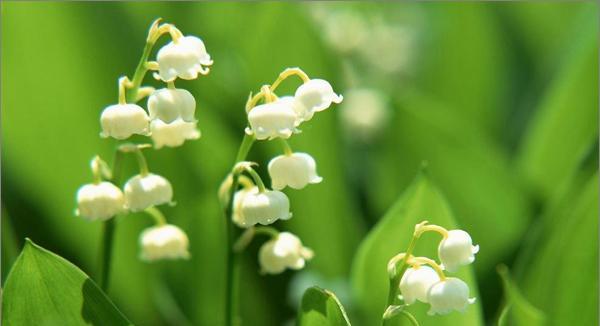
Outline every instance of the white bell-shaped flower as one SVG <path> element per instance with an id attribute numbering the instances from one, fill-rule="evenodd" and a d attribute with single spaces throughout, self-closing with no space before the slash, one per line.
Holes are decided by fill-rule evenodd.
<path id="1" fill-rule="evenodd" d="M 303 246 L 299 238 L 288 232 L 281 232 L 277 237 L 264 243 L 259 250 L 259 262 L 263 273 L 274 274 L 282 273 L 287 268 L 298 270 L 303 268 L 305 265 L 305 261 L 311 259 L 314 255 L 312 250 Z"/>
<path id="2" fill-rule="evenodd" d="M 89 220 L 106 220 L 123 211 L 125 202 L 123 193 L 120 189 L 110 182 L 101 182 L 97 184 L 87 184 L 80 187 L 77 193 L 77 202 L 78 206 L 76 214 Z"/>
<path id="3" fill-rule="evenodd" d="M 153 261 L 163 259 L 177 259 L 181 258 L 186 259 L 190 256 L 188 251 L 189 241 L 188 237 L 181 229 L 174 225 L 167 224 L 151 227 L 144 230 L 139 239 L 141 247 L 140 259 L 147 261 Z"/>
<path id="4" fill-rule="evenodd" d="M 148 108 L 150 119 L 159 119 L 166 123 L 170 123 L 179 118 L 187 122 L 194 122 L 195 120 L 194 114 L 196 106 L 196 102 L 192 94 L 188 91 L 184 89 L 174 89 L 164 88 L 155 91 L 151 94 L 148 100 Z"/>
<path id="5" fill-rule="evenodd" d="M 198 73 L 207 74 L 209 69 L 204 66 L 209 66 L 213 63 L 208 53 L 202 40 L 194 36 L 185 36 L 171 42 L 160 49 L 157 54 L 157 59 L 159 70 L 158 74 L 163 81 L 167 82 L 179 78 L 188 80 L 197 78 Z"/>
<path id="6" fill-rule="evenodd" d="M 330 83 L 321 79 L 312 79 L 300 86 L 296 91 L 294 96 L 295 100 L 293 107 L 298 117 L 299 121 L 308 121 L 313 117 L 314 113 L 322 111 L 330 107 L 332 103 L 341 103 L 343 99 L 342 95 L 338 95 L 334 92 Z"/>
<path id="7" fill-rule="evenodd" d="M 468 305 L 475 302 L 475 298 L 469 298 L 469 287 L 465 282 L 457 278 L 447 278 L 444 280 L 440 281 L 432 286 L 429 290 L 427 298 L 429 303 L 431 306 L 428 312 L 429 315 L 440 314 L 447 314 L 454 310 L 463 311 L 467 308 Z"/>
<path id="8" fill-rule="evenodd" d="M 249 227 L 258 224 L 266 225 L 271 224 L 279 219 L 286 220 L 291 218 L 289 198 L 283 193 L 276 190 L 267 190 L 263 192 L 258 191 L 258 189 L 253 188 L 245 193 L 238 192 L 239 195 L 237 201 L 234 197 L 234 208 L 237 204 L 238 213 L 238 217 L 234 216 L 234 221 L 242 227 Z"/>
<path id="9" fill-rule="evenodd" d="M 135 134 L 148 135 L 149 119 L 147 112 L 141 107 L 134 104 L 116 104 L 107 107 L 103 111 L 100 119 L 102 128 L 101 137 L 111 137 L 122 140 L 127 138 Z"/>
<path id="10" fill-rule="evenodd" d="M 257 140 L 278 138 L 277 137 L 286 139 L 290 137 L 295 130 L 297 116 L 293 108 L 294 102 L 294 97 L 283 97 L 273 102 L 259 105 L 251 109 L 248 115 L 248 120 L 251 127 L 245 130 L 249 134 L 254 134 Z"/>
<path id="11" fill-rule="evenodd" d="M 429 289 L 432 285 L 440 281 L 438 274 L 429 266 L 420 266 L 417 268 L 408 268 L 405 272 L 400 282 L 400 289 L 404 302 L 408 305 L 412 304 L 417 300 L 425 303 L 429 302 L 427 297 Z"/>
<path id="12" fill-rule="evenodd" d="M 473 246 L 471 237 L 468 233 L 462 230 L 450 230 L 447 237 L 440 242 L 438 249 L 439 257 L 445 269 L 453 273 L 459 266 L 471 264 L 475 259 L 474 255 L 479 251 L 479 246 Z"/>
<path id="13" fill-rule="evenodd" d="M 134 212 L 141 211 L 149 207 L 162 204 L 168 203 L 172 201 L 173 192 L 172 187 L 169 181 L 163 177 L 155 174 L 148 174 L 144 176 L 137 175 L 129 179 L 125 185 L 124 189 L 126 205 L 128 209 Z"/>
<path id="14" fill-rule="evenodd" d="M 241 210 L 241 206 L 244 199 L 246 195 L 251 194 L 256 195 L 259 191 L 258 187 L 254 186 L 249 188 L 243 188 L 235 192 L 233 199 L 232 216 L 233 222 L 240 227 L 247 228 L 253 226 L 248 224 L 245 219 L 242 215 Z"/>
<path id="15" fill-rule="evenodd" d="M 192 140 L 200 138 L 201 134 L 197 127 L 197 122 L 187 122 L 180 118 L 178 118 L 170 123 L 166 123 L 159 119 L 152 120 L 150 124 L 151 137 L 154 142 L 155 148 L 159 149 L 164 146 L 171 147 L 177 147 L 182 145 L 187 140 Z"/>
<path id="16" fill-rule="evenodd" d="M 316 163 L 311 155 L 304 153 L 293 153 L 290 155 L 281 155 L 274 158 L 269 162 L 268 169 L 272 182 L 272 189 L 280 190 L 287 186 L 296 189 L 303 189 L 308 183 L 313 184 L 320 183 L 323 179 L 317 175 L 316 167 Z"/>

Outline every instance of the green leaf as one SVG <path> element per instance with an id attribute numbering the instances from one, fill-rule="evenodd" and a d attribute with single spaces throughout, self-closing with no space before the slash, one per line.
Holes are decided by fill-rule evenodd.
<path id="1" fill-rule="evenodd" d="M 500 265 L 497 269 L 503 283 L 506 301 L 506 305 L 502 313 L 498 323 L 499 326 L 511 325 L 524 326 L 530 326 L 545 325 L 545 318 L 544 314 L 525 299 L 511 278 L 508 268 L 504 265 Z"/>
<path id="2" fill-rule="evenodd" d="M 580 189 L 577 196 L 568 196 L 569 204 L 558 211 L 558 215 L 545 220 L 553 222 L 547 227 L 542 229 L 542 233 L 534 247 L 534 252 L 523 259 L 519 259 L 522 276 L 519 283 L 526 298 L 533 304 L 546 312 L 548 321 L 555 325 L 598 325 L 598 246 L 598 176 L 597 171 Z M 553 216 L 555 212 L 547 212 Z"/>
<path id="3" fill-rule="evenodd" d="M 389 260 L 395 255 L 406 250 L 413 233 L 416 224 L 425 220 L 449 229 L 457 228 L 455 220 L 445 199 L 423 172 L 405 192 L 368 235 L 360 246 L 353 265 L 352 274 L 352 285 L 358 307 L 363 318 L 362 324 L 373 325 L 380 323 L 382 315 L 386 307 L 389 280 L 386 268 Z M 421 325 L 482 325 L 481 308 L 479 302 L 469 306 L 465 313 L 457 312 L 442 316 L 426 316 L 428 305 L 420 303 L 416 303 L 408 309 L 416 318 Z M 415 250 L 415 255 L 437 258 L 437 247 L 440 241 L 439 236 L 427 233 L 420 238 Z M 477 286 L 471 266 L 465 266 L 455 275 L 467 283 L 471 290 L 471 296 L 478 296 Z M 486 248 L 482 247 L 481 252 L 477 255 L 485 255 Z M 474 238 L 475 244 L 480 239 Z"/>
<path id="4" fill-rule="evenodd" d="M 350 322 L 342 305 L 333 293 L 315 286 L 306 290 L 303 296 L 298 318 L 298 326 L 324 326 L 328 325 L 335 326 L 350 325 Z"/>
<path id="5" fill-rule="evenodd" d="M 598 136 L 598 74 L 593 72 L 597 72 L 598 68 L 597 26 L 595 24 L 583 32 L 582 36 L 575 39 L 575 48 L 567 58 L 542 99 L 525 136 L 519 155 L 518 160 L 520 170 L 532 187 L 542 198 L 547 199 L 555 194 L 556 184 L 561 184 L 568 178 L 592 143 L 596 141 Z"/>
<path id="6" fill-rule="evenodd" d="M 2 305 L 2 324 L 15 326 L 28 325 L 132 325 L 120 311 L 88 276 L 74 265 L 63 258 L 35 244 L 27 238 L 25 246 L 7 279 L 4 289 Z"/>

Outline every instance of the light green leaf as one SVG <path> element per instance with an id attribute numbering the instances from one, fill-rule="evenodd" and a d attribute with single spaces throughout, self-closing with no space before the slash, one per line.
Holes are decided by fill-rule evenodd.
<path id="1" fill-rule="evenodd" d="M 110 300 L 88 276 L 74 265 L 58 255 L 54 254 L 26 239 L 25 247 L 16 262 L 7 279 L 4 289 L 2 305 L 2 324 L 16 326 L 41 325 L 131 325 L 124 315 L 118 310 Z"/>
<path id="2" fill-rule="evenodd" d="M 580 189 L 577 196 L 568 196 L 570 203 L 558 211 L 559 215 L 545 219 L 552 222 L 548 227 L 542 229 L 542 233 L 534 247 L 534 252 L 529 254 L 525 259 L 519 259 L 522 277 L 519 283 L 526 298 L 533 304 L 545 312 L 549 322 L 555 325 L 598 325 L 598 246 L 598 176 L 597 171 Z"/>
<path id="3" fill-rule="evenodd" d="M 504 288 L 506 304 L 499 319 L 498 324 L 500 326 L 510 325 L 523 326 L 530 326 L 545 325 L 545 318 L 544 314 L 525 299 L 511 278 L 508 269 L 505 265 L 500 265 L 497 269 L 498 273 L 501 277 Z"/>
<path id="4" fill-rule="evenodd" d="M 593 26 L 584 32 L 583 36 L 576 38 L 576 46 L 574 51 L 565 59 L 562 67 L 556 75 L 540 103 L 536 114 L 531 122 L 521 148 L 518 159 L 519 168 L 531 186 L 542 198 L 547 199 L 555 194 L 556 184 L 562 184 L 577 166 L 581 157 L 598 136 L 598 73 L 598 66 L 597 27 Z"/>
<path id="5" fill-rule="evenodd" d="M 352 276 L 352 286 L 359 310 L 363 318 L 362 325 L 375 325 L 380 323 L 381 317 L 386 307 L 389 280 L 386 268 L 389 260 L 395 255 L 406 250 L 413 233 L 415 225 L 421 221 L 426 220 L 449 229 L 457 228 L 455 220 L 445 199 L 425 174 L 421 174 L 398 200 L 380 221 L 361 244 L 353 265 Z M 408 309 L 416 318 L 421 325 L 482 325 L 481 305 L 477 302 L 469 307 L 465 313 L 457 312 L 442 316 L 427 316 L 428 304 L 416 303 Z M 437 246 L 440 240 L 438 235 L 426 234 L 420 238 L 415 250 L 415 255 L 437 258 Z M 469 286 L 471 290 L 471 296 L 478 296 L 477 287 L 471 266 L 467 266 L 460 269 L 456 276 L 464 280 Z M 485 254 L 486 247 L 482 247 L 480 254 Z M 474 238 L 475 244 L 480 239 Z"/>
<path id="6" fill-rule="evenodd" d="M 350 322 L 342 305 L 333 293 L 315 286 L 306 290 L 303 297 L 298 317 L 298 326 L 337 326 L 350 325 Z"/>

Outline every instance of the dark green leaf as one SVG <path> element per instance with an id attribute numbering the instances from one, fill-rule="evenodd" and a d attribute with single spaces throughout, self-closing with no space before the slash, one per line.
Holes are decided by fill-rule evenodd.
<path id="1" fill-rule="evenodd" d="M 357 303 L 363 318 L 363 325 L 375 325 L 380 323 L 382 315 L 385 309 L 389 283 L 387 271 L 387 262 L 395 255 L 406 250 L 413 233 L 416 224 L 426 220 L 449 229 L 453 229 L 457 227 L 455 220 L 445 199 L 425 174 L 421 174 L 413 183 L 379 222 L 362 243 L 360 247 L 353 265 L 352 276 L 352 284 Z M 457 312 L 442 316 L 426 316 L 428 305 L 417 303 L 408 309 L 416 318 L 421 325 L 482 325 L 481 308 L 479 303 L 469 306 L 464 314 Z M 437 246 L 440 240 L 439 236 L 427 234 L 420 239 L 416 247 L 415 255 L 432 257 L 437 258 Z M 456 276 L 464 280 L 469 286 L 471 290 L 471 296 L 477 296 L 478 291 L 471 266 L 467 266 L 460 269 Z M 485 254 L 486 247 L 482 247 L 480 254 Z M 478 243 L 479 239 L 475 237 L 474 242 Z"/>
<path id="2" fill-rule="evenodd" d="M 15 326 L 42 325 L 132 325 L 89 277 L 74 265 L 63 258 L 46 250 L 27 239 L 25 246 L 7 279 L 4 289 L 2 305 L 2 324 Z"/>
<path id="3" fill-rule="evenodd" d="M 333 293 L 327 290 L 322 289 L 318 287 L 311 287 L 304 292 L 298 318 L 298 326 L 337 326 L 350 325 L 350 323 L 342 305 Z"/>

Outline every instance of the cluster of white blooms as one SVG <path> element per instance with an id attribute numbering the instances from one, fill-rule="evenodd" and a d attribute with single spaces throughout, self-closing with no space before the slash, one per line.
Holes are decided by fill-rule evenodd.
<path id="1" fill-rule="evenodd" d="M 443 238 L 438 247 L 438 256 L 443 265 L 439 265 L 427 257 L 416 257 L 410 256 L 406 258 L 406 263 L 410 265 L 402 276 L 399 286 L 405 304 L 409 305 L 417 301 L 430 304 L 429 314 L 447 314 L 454 310 L 464 311 L 468 305 L 473 303 L 475 298 L 469 298 L 469 288 L 467 284 L 458 278 L 445 276 L 444 271 L 455 272 L 459 266 L 468 265 L 474 261 L 474 256 L 479 250 L 479 246 L 473 246 L 471 236 L 463 230 L 446 230 L 436 225 L 427 225 L 423 223 L 416 226 L 416 238 L 423 232 L 429 230 L 441 233 Z"/>
<path id="2" fill-rule="evenodd" d="M 201 39 L 194 36 L 183 36 L 180 31 L 169 23 L 157 28 L 171 33 L 172 41 L 158 50 L 156 62 L 146 62 L 146 69 L 158 70 L 154 77 L 167 83 L 168 87 L 153 91 L 149 96 L 147 104 L 148 113 L 139 105 L 127 102 L 125 92 L 126 88 L 140 87 L 125 77 L 120 80 L 120 94 L 119 103 L 108 107 L 101 113 L 102 137 L 111 137 L 121 140 L 126 139 L 135 134 L 150 136 L 156 148 L 181 146 L 186 140 L 198 139 L 200 135 L 195 117 L 196 102 L 192 94 L 187 90 L 175 88 L 174 81 L 178 78 L 189 80 L 197 78 L 199 74 L 207 74 L 212 61 Z"/>
<path id="3" fill-rule="evenodd" d="M 272 190 L 265 187 L 259 175 L 254 171 L 250 162 L 239 162 L 234 169 L 234 173 L 248 172 L 254 181 L 249 181 L 239 190 L 235 189 L 232 205 L 232 221 L 240 227 L 249 229 L 258 224 L 269 225 L 279 220 L 286 220 L 292 217 L 289 198 L 281 191 L 287 187 L 300 190 L 310 184 L 320 183 L 323 179 L 318 175 L 316 161 L 310 154 L 299 152 L 293 152 L 286 140 L 294 134 L 300 132 L 299 128 L 303 123 L 312 119 L 316 113 L 326 110 L 334 103 L 340 103 L 343 99 L 341 95 L 336 94 L 328 81 L 321 79 L 310 79 L 300 68 L 287 68 L 273 84 L 263 86 L 260 92 L 249 99 L 246 108 L 248 121 L 247 136 L 257 140 L 269 140 L 278 139 L 282 142 L 284 154 L 275 157 L 269 162 L 268 167 Z M 314 256 L 311 250 L 302 246 L 300 239 L 291 233 L 275 231 L 275 235 L 260 248 L 259 260 L 263 273 L 282 273 L 286 268 L 299 269 L 303 267 L 306 261 Z M 279 97 L 274 93 L 277 86 L 288 77 L 294 75 L 299 76 L 303 82 L 295 91 L 293 95 Z M 225 181 L 231 183 L 231 177 Z M 264 103 L 257 104 L 262 99 Z"/>
<path id="4" fill-rule="evenodd" d="M 185 36 L 172 24 L 160 24 L 159 18 L 153 24 L 150 29 L 141 62 L 131 80 L 127 77 L 120 77 L 119 82 L 119 97 L 118 104 L 111 105 L 103 110 L 100 119 L 102 129 L 101 136 L 123 140 L 135 135 L 151 136 L 155 148 L 181 146 L 185 141 L 199 138 L 200 134 L 195 117 L 196 101 L 191 93 L 187 90 L 175 88 L 174 82 L 178 78 L 189 80 L 208 73 L 212 61 L 201 39 L 194 36 Z M 107 220 L 119 214 L 144 211 L 155 219 L 156 225 L 143 231 L 140 236 L 141 258 L 148 261 L 189 257 L 187 235 L 179 228 L 166 222 L 165 218 L 155 206 L 172 203 L 173 189 L 170 182 L 164 177 L 149 172 L 142 150 L 150 145 L 137 145 L 128 143 L 118 146 L 115 162 L 125 153 L 134 153 L 139 161 L 140 173 L 130 178 L 124 185 L 123 190 L 116 186 L 112 175 L 121 171 L 111 171 L 105 162 L 96 157 L 92 162 L 94 182 L 81 187 L 77 193 L 77 215 L 89 220 Z M 149 71 L 156 71 L 155 78 L 167 83 L 167 87 L 156 90 L 151 87 L 141 87 L 144 75 Z M 161 35 L 169 34 L 172 41 L 158 51 L 155 61 L 147 61 L 153 46 Z M 136 103 L 148 95 L 147 111 Z"/>

